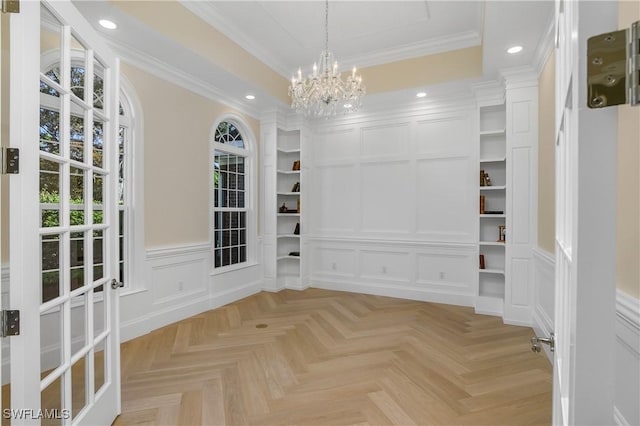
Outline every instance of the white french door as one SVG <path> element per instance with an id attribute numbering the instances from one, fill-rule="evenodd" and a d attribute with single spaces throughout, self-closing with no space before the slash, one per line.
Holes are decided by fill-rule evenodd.
<path id="1" fill-rule="evenodd" d="M 600 425 L 613 423 L 615 344 L 615 277 L 616 159 L 616 108 L 593 110 L 587 109 L 587 39 L 592 36 L 617 29 L 617 2 L 585 2 L 556 0 L 556 94 L 555 111 L 556 161 L 555 316 L 554 320 L 555 336 L 553 399 L 553 425 Z"/>
<path id="2" fill-rule="evenodd" d="M 21 174 L 10 177 L 10 308 L 21 311 L 21 335 L 10 338 L 11 366 L 11 402 L 10 411 L 13 424 L 111 424 L 120 410 L 118 298 L 111 281 L 118 277 L 117 155 L 119 61 L 68 0 L 62 1 L 22 2 L 20 13 L 10 17 L 10 125 L 10 146 L 20 149 Z"/>

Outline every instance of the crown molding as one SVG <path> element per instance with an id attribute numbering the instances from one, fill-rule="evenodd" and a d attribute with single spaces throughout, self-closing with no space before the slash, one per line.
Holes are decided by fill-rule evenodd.
<path id="1" fill-rule="evenodd" d="M 532 65 L 537 75 L 539 76 L 554 50 L 555 46 L 554 40 L 555 36 L 555 16 L 552 14 L 547 25 L 546 29 L 541 38 L 538 44 L 533 58 Z"/>
<path id="2" fill-rule="evenodd" d="M 214 13 L 210 7 L 204 2 L 188 0 L 179 0 L 180 4 L 195 15 L 223 34 L 259 60 L 285 78 L 290 78 L 291 72 L 290 68 L 275 59 L 272 53 L 262 48 L 250 39 L 244 36 L 242 32 L 236 29 L 240 27 L 226 20 L 221 16 Z"/>
<path id="3" fill-rule="evenodd" d="M 482 41 L 481 35 L 474 31 L 469 31 L 450 36 L 432 39 L 381 50 L 368 54 L 341 58 L 341 63 L 348 63 L 357 64 L 359 68 L 363 68 L 425 56 L 477 46 L 481 45 Z"/>
<path id="4" fill-rule="evenodd" d="M 470 31 L 459 33 L 454 35 L 421 41 L 391 48 L 383 49 L 364 55 L 349 56 L 340 58 L 341 64 L 356 64 L 360 68 L 369 67 L 429 55 L 481 45 L 482 41 L 482 28 L 480 32 Z M 291 67 L 275 59 L 272 53 L 262 48 L 238 30 L 238 26 L 233 25 L 215 13 L 203 2 L 179 0 L 184 7 L 219 31 L 259 60 L 287 79 L 291 78 Z M 351 69 L 350 65 L 342 70 Z"/>
<path id="5" fill-rule="evenodd" d="M 158 59 L 125 43 L 105 39 L 106 42 L 113 51 L 125 62 L 135 66 L 153 75 L 213 101 L 221 103 L 241 113 L 256 119 L 260 118 L 260 110 L 240 103 L 235 99 L 226 93 L 220 88 L 209 83 L 205 82 Z"/>

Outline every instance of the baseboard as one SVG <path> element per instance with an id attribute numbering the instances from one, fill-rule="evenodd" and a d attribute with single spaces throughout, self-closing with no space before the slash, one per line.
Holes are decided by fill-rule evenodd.
<path id="1" fill-rule="evenodd" d="M 154 330 L 197 314 L 205 311 L 209 309 L 209 304 L 210 296 L 205 293 L 196 299 L 189 300 L 177 305 L 170 305 L 131 320 L 121 323 L 120 330 L 120 341 L 124 342 L 146 334 Z"/>
<path id="2" fill-rule="evenodd" d="M 262 281 L 254 281 L 254 282 L 246 284 L 237 288 L 230 290 L 213 294 L 210 298 L 209 309 L 214 309 L 242 299 L 258 293 L 262 290 L 263 286 Z"/>
<path id="3" fill-rule="evenodd" d="M 311 278 L 311 287 L 337 291 L 342 291 L 375 295 L 382 296 L 429 302 L 474 307 L 474 297 L 469 295 L 460 295 L 441 293 L 396 285 L 392 286 L 381 284 L 374 284 L 348 281 L 325 280 L 318 278 Z"/>

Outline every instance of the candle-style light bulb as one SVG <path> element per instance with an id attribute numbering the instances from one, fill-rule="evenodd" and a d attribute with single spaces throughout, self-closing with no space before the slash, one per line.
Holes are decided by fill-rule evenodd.
<path id="1" fill-rule="evenodd" d="M 333 65 L 333 72 L 335 73 L 337 72 L 338 64 L 336 60 Z"/>
<path id="2" fill-rule="evenodd" d="M 313 76 L 316 77 L 317 75 L 317 65 L 314 61 L 313 68 Z"/>
<path id="3" fill-rule="evenodd" d="M 299 68 L 298 71 L 298 79 L 301 80 L 302 80 L 301 75 L 301 68 Z"/>
<path id="4" fill-rule="evenodd" d="M 356 72 L 356 67 L 354 66 L 352 70 L 352 77 L 355 78 Z"/>

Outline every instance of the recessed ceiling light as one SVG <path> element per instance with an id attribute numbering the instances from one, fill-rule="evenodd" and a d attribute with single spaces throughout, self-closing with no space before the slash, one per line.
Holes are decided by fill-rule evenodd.
<path id="1" fill-rule="evenodd" d="M 415 97 L 422 98 L 427 96 L 427 93 L 425 92 L 418 92 Z"/>
<path id="2" fill-rule="evenodd" d="M 99 19 L 99 24 L 104 28 L 112 30 L 117 28 L 117 24 L 116 24 L 112 21 L 105 19 L 101 19 L 100 21 Z"/>
<path id="3" fill-rule="evenodd" d="M 244 97 L 248 100 L 254 100 L 255 98 L 255 96 L 251 94 L 249 94 Z"/>
<path id="4" fill-rule="evenodd" d="M 515 54 L 521 52 L 523 49 L 523 47 L 519 45 L 515 45 L 517 46 L 513 46 L 506 50 L 510 54 Z"/>

